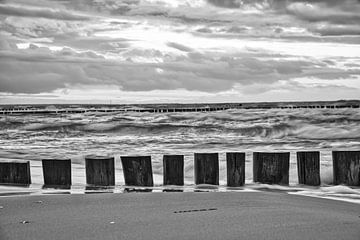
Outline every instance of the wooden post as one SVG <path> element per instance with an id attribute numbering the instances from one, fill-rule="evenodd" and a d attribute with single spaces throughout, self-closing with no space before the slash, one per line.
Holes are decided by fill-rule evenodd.
<path id="1" fill-rule="evenodd" d="M 245 182 L 245 153 L 237 152 L 228 152 L 227 154 L 226 152 L 227 170 L 227 185 L 230 187 L 234 187 L 243 186 Z"/>
<path id="2" fill-rule="evenodd" d="M 42 162 L 43 170 L 44 182 L 44 186 L 45 188 L 50 187 L 69 189 L 71 188 L 71 160 L 69 159 L 43 159 Z"/>
<path id="3" fill-rule="evenodd" d="M 320 152 L 316 151 L 312 152 L 297 152 L 297 160 L 298 178 L 299 184 L 302 184 L 314 186 L 319 186 L 320 184 Z"/>
<path id="4" fill-rule="evenodd" d="M 166 185 L 180 185 L 180 186 L 184 185 L 184 155 L 164 155 L 163 158 L 163 184 Z"/>
<path id="5" fill-rule="evenodd" d="M 10 160 L 8 161 L 1 161 L 0 164 L 0 184 L 6 184 L 23 185 L 27 185 L 31 184 L 30 165 L 30 161 Z"/>
<path id="6" fill-rule="evenodd" d="M 194 156 L 194 160 L 195 180 L 195 184 L 206 184 L 219 185 L 219 166 L 218 153 L 195 153 Z"/>
<path id="7" fill-rule="evenodd" d="M 153 180 L 151 160 L 151 156 L 121 156 L 121 160 L 123 168 L 125 183 L 128 186 L 153 186 Z"/>
<path id="8" fill-rule="evenodd" d="M 334 184 L 343 184 L 351 186 L 360 186 L 360 151 L 332 151 L 333 163 L 333 170 Z"/>
<path id="9" fill-rule="evenodd" d="M 257 152 L 253 152 L 253 172 L 254 182 L 257 182 L 271 184 L 282 184 L 287 185 L 289 182 L 289 160 L 290 154 L 289 152 L 275 153 Z"/>
<path id="10" fill-rule="evenodd" d="M 115 182 L 114 157 L 98 156 L 87 156 L 85 157 L 86 169 L 86 180 L 87 184 L 91 185 L 100 186 L 114 186 Z"/>

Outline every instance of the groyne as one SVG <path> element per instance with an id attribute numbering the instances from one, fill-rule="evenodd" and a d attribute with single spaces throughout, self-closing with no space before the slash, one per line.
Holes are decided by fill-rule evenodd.
<path id="1" fill-rule="evenodd" d="M 289 183 L 289 168 L 290 152 L 253 152 L 253 181 L 258 183 L 288 185 Z M 333 183 L 351 186 L 360 186 L 360 151 L 332 151 L 333 165 Z M 135 186 L 150 187 L 154 186 L 151 156 L 121 156 L 121 160 L 126 186 Z M 86 184 L 91 187 L 102 186 L 115 186 L 115 168 L 113 156 L 85 156 L 86 164 Z M 219 160 L 218 153 L 194 153 L 194 180 L 196 185 L 202 184 L 219 185 Z M 50 159 L 43 159 L 44 186 L 55 186 L 58 188 L 69 188 L 71 184 L 71 160 L 67 159 Z M 31 184 L 31 174 L 29 161 L 10 161 L 0 161 L 0 184 L 21 185 L 27 185 Z M 319 152 L 297 152 L 297 163 L 299 184 L 314 186 L 320 186 L 319 171 Z M 243 186 L 245 183 L 245 153 L 241 152 L 232 152 L 226 154 L 228 186 Z M 172 184 L 177 185 L 183 185 L 184 172 L 183 161 L 183 155 L 164 155 L 164 185 Z"/>
<path id="2" fill-rule="evenodd" d="M 232 109 L 331 109 L 354 108 L 360 108 L 360 104 L 357 100 L 353 102 L 300 102 L 290 103 L 286 102 L 282 103 L 223 103 L 201 104 L 153 104 L 115 105 L 117 104 L 109 105 L 36 105 L 32 106 L 18 105 L 6 105 L 0 106 L 0 115 L 23 114 L 63 114 L 86 113 L 94 113 L 98 112 L 111 113 L 121 112 L 160 113 L 185 112 L 207 112 L 222 111 Z"/>
<path id="3" fill-rule="evenodd" d="M 228 107 L 203 107 L 199 108 L 127 108 L 123 109 L 111 108 L 87 109 L 82 108 L 82 109 L 73 108 L 61 109 L 40 109 L 32 108 L 28 109 L 14 108 L 4 109 L 0 110 L 0 115 L 19 114 L 64 114 L 81 113 L 102 112 L 106 113 L 117 112 L 140 112 L 159 113 L 182 112 L 206 112 L 221 111 L 226 110 L 231 108 Z"/>

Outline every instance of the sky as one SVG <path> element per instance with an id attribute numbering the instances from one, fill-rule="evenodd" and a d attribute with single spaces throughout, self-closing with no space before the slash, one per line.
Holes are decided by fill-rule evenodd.
<path id="1" fill-rule="evenodd" d="M 304 101 L 351 99 L 360 99 L 360 0 L 139 0 L 0 0 L 0 104 L 35 103 L 114 103 L 158 103 Z"/>

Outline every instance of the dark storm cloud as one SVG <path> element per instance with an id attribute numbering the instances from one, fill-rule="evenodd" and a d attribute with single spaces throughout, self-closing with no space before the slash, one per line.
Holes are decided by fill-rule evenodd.
<path id="1" fill-rule="evenodd" d="M 230 8 L 239 8 L 241 5 L 241 1 L 237 0 L 208 0 L 208 2 L 214 5 L 219 7 Z"/>
<path id="2" fill-rule="evenodd" d="M 311 22 L 328 22 L 336 24 L 358 24 L 360 21 L 360 6 L 358 0 L 346 0 L 342 1 L 337 1 L 337 5 L 334 1 L 332 4 L 325 1 L 315 1 L 313 5 L 306 2 L 296 2 L 289 5 L 287 7 L 288 12 L 303 20 Z"/>
<path id="3" fill-rule="evenodd" d="M 96 84 L 115 85 L 125 91 L 149 91 L 159 89 L 164 90 L 183 89 L 207 92 L 217 92 L 231 89 L 237 84 L 259 90 L 253 86 L 262 85 L 264 89 L 269 88 L 280 81 L 288 81 L 295 77 L 315 77 L 319 79 L 337 79 L 348 78 L 354 75 L 360 74 L 360 70 L 343 70 L 326 61 L 302 60 L 289 60 L 287 56 L 278 55 L 278 60 L 274 60 L 273 56 L 262 53 L 248 54 L 214 54 L 190 52 L 186 55 L 176 56 L 163 62 L 155 63 L 144 63 L 131 60 L 131 56 L 140 57 L 166 57 L 159 51 L 152 51 L 135 49 L 131 52 L 127 52 L 129 60 L 119 62 L 106 59 L 91 52 L 76 52 L 67 48 L 54 52 L 44 47 L 38 47 L 31 45 L 28 49 L 10 51 L 12 47 L 3 42 L 2 46 L 7 46 L 7 50 L 0 51 L 0 69 L 2 73 L 0 77 L 0 86 L 1 92 L 16 93 L 34 93 L 49 92 L 63 88 L 67 88 L 78 85 L 92 85 Z M 170 43 L 170 46 L 184 48 L 185 46 Z M 261 56 L 262 60 L 257 59 Z"/>

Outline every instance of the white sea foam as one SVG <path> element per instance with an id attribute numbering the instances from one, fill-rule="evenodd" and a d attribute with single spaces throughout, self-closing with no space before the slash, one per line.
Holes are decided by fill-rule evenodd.
<path id="1" fill-rule="evenodd" d="M 345 201 L 360 204 L 360 189 L 358 188 L 351 188 L 347 186 L 341 186 L 326 186 L 318 188 L 308 189 L 304 189 L 300 191 L 292 192 L 290 193 L 293 194 L 302 195 L 306 196 L 324 198 L 336 200 Z"/>

